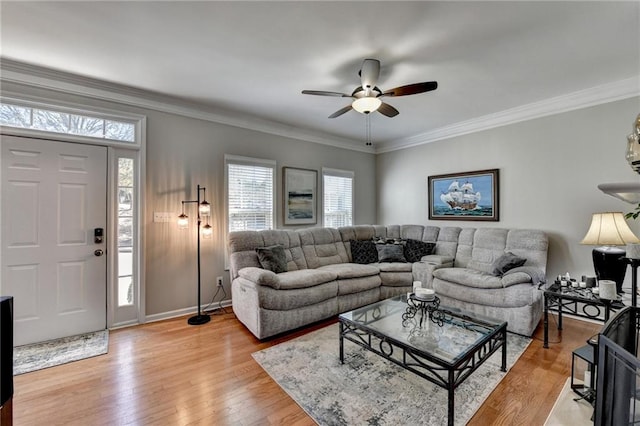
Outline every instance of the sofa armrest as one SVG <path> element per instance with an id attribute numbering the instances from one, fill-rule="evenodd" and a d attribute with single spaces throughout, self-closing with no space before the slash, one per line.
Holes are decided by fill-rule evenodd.
<path id="1" fill-rule="evenodd" d="M 239 276 L 258 285 L 262 285 L 267 286 L 274 288 L 279 288 L 279 280 L 277 274 L 271 271 L 255 267 L 246 267 L 238 270 L 238 276 Z"/>
<path id="2" fill-rule="evenodd" d="M 431 265 L 436 265 L 442 267 L 453 267 L 453 263 L 454 261 L 453 257 L 441 255 L 432 254 L 432 255 L 423 256 L 421 261 L 427 263 Z"/>
<path id="3" fill-rule="evenodd" d="M 422 282 L 422 287 L 425 288 L 433 289 L 432 282 L 433 284 L 433 272 L 437 269 L 453 266 L 453 261 L 446 262 L 447 256 L 428 255 L 423 257 L 423 260 L 412 264 L 412 270 L 413 280 Z M 432 256 L 435 256 L 432 263 L 424 259 Z"/>

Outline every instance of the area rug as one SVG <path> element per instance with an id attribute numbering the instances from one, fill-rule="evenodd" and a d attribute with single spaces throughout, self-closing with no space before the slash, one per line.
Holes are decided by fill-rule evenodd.
<path id="1" fill-rule="evenodd" d="M 586 425 L 594 424 L 591 418 L 593 412 L 593 408 L 591 404 L 582 399 L 576 400 L 579 396 L 570 389 L 570 376 L 566 381 L 563 388 L 556 401 L 545 423 L 545 426 L 563 426 Z"/>
<path id="2" fill-rule="evenodd" d="M 14 375 L 22 374 L 79 360 L 88 358 L 108 353 L 108 329 L 95 332 L 87 333 L 75 336 L 67 337 L 39 343 L 15 347 L 14 350 Z"/>
<path id="3" fill-rule="evenodd" d="M 447 391 L 418 376 L 351 342 L 345 340 L 345 364 L 339 364 L 339 329 L 337 323 L 298 338 L 252 354 L 254 358 L 271 377 L 320 425 L 447 425 Z M 455 390 L 455 425 L 465 425 L 496 386 L 507 373 L 500 371 L 501 355 L 500 349 Z M 524 351 L 532 340 L 524 337 L 508 334 L 508 370 Z"/>

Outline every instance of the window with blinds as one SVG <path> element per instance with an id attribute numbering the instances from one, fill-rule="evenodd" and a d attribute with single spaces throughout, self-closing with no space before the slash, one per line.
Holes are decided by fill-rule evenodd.
<path id="1" fill-rule="evenodd" d="M 274 195 L 275 165 L 273 161 L 231 156 L 225 156 L 226 165 L 227 195 L 228 231 L 255 230 L 273 229 L 274 224 Z"/>
<path id="2" fill-rule="evenodd" d="M 354 173 L 349 171 L 336 170 L 332 169 L 323 169 L 323 195 L 324 227 L 333 227 L 348 226 L 353 224 L 353 183 Z"/>

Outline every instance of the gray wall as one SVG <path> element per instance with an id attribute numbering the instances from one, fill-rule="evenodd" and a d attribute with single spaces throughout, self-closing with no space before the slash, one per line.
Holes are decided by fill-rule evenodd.
<path id="1" fill-rule="evenodd" d="M 572 275 L 593 274 L 591 247 L 578 244 L 587 231 L 592 213 L 604 211 L 631 211 L 634 206 L 604 194 L 596 188 L 599 183 L 622 182 L 638 182 L 640 177 L 631 170 L 625 159 L 626 137 L 632 130 L 632 124 L 640 110 L 640 97 L 542 118 L 383 154 L 377 156 L 378 221 L 385 224 L 398 223 L 432 224 L 442 226 L 501 227 L 534 228 L 546 231 L 550 238 L 548 277 L 569 271 Z M 427 188 L 427 176 L 494 168 L 500 170 L 500 222 L 428 221 Z M 639 236 L 640 227 L 638 223 L 631 223 L 632 230 Z"/>
<path id="2" fill-rule="evenodd" d="M 160 314 L 196 306 L 196 234 L 194 228 L 179 231 L 175 221 L 168 223 L 153 223 L 153 212 L 173 212 L 175 217 L 180 213 L 181 200 L 195 200 L 197 184 L 206 187 L 207 200 L 212 204 L 212 219 L 210 223 L 214 228 L 213 240 L 202 240 L 202 300 L 204 304 L 213 298 L 216 276 L 223 276 L 228 299 L 230 299 L 229 277 L 225 263 L 224 155 L 229 154 L 277 160 L 276 205 L 277 228 L 282 228 L 282 167 L 287 166 L 318 170 L 320 191 L 322 167 L 354 171 L 355 214 L 354 221 L 358 223 L 375 223 L 375 155 L 252 131 L 187 117 L 107 102 L 4 82 L 0 88 L 7 91 L 85 105 L 147 115 L 146 186 L 146 215 L 142 225 L 146 234 L 146 315 Z M 187 214 L 194 218 L 195 209 L 188 206 Z M 317 226 L 322 226 L 320 204 Z"/>
<path id="3" fill-rule="evenodd" d="M 282 207 L 282 167 L 287 166 L 318 170 L 319 182 L 322 166 L 355 171 L 355 222 L 360 223 L 375 223 L 375 159 L 374 155 L 276 136 L 204 121 L 150 111 L 145 111 L 148 116 L 147 179 L 147 314 L 160 313 L 195 305 L 195 257 L 196 233 L 178 230 L 175 224 L 151 223 L 153 211 L 172 211 L 178 214 L 181 200 L 195 198 L 197 184 L 207 187 L 207 200 L 212 203 L 212 225 L 214 229 L 213 242 L 203 241 L 202 248 L 203 301 L 211 300 L 215 277 L 222 275 L 230 299 L 228 272 L 224 271 L 225 254 L 224 167 L 224 155 L 229 154 L 277 160 L 276 207 L 277 228 L 283 228 Z M 319 214 L 317 226 L 322 226 L 321 214 Z"/>

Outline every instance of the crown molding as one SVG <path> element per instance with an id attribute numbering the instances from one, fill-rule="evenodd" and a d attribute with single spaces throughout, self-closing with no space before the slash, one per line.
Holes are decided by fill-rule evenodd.
<path id="1" fill-rule="evenodd" d="M 417 135 L 380 144 L 376 148 L 376 154 L 409 148 L 429 143 L 525 121 L 625 99 L 640 96 L 640 75 L 635 77 L 622 80 L 567 94 L 476 118 L 456 123 Z"/>
<path id="2" fill-rule="evenodd" d="M 640 96 L 640 76 L 602 85 L 456 123 L 410 137 L 376 144 L 375 148 L 363 146 L 360 141 L 332 136 L 323 133 L 294 127 L 241 113 L 217 110 L 210 106 L 192 102 L 179 98 L 131 87 L 24 63 L 5 58 L 0 58 L 0 80 L 82 96 L 189 117 L 278 136 L 291 138 L 361 152 L 377 154 L 399 150 L 520 122 L 634 97 Z"/>
<path id="3" fill-rule="evenodd" d="M 361 141 L 332 136 L 319 132 L 297 128 L 246 114 L 217 110 L 210 106 L 128 86 L 112 83 L 20 62 L 5 58 L 0 58 L 1 80 L 9 82 L 107 101 L 189 117 L 259 132 L 316 143 L 366 153 L 374 153 L 374 148 L 363 146 Z"/>

